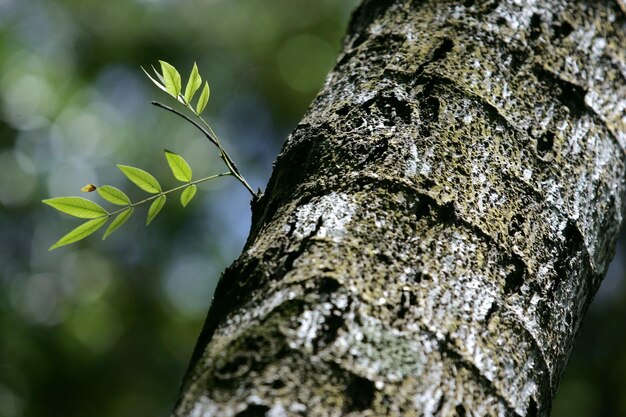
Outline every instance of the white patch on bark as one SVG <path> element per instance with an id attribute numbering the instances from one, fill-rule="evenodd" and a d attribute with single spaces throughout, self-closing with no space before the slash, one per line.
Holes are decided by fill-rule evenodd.
<path id="1" fill-rule="evenodd" d="M 580 144 L 584 142 L 583 141 L 588 135 L 589 130 L 591 126 L 589 121 L 587 118 L 583 118 L 578 120 L 569 137 L 569 142 L 573 153 L 577 154 L 581 152 L 581 148 Z"/>
<path id="2" fill-rule="evenodd" d="M 524 180 L 529 181 L 532 177 L 532 169 L 528 168 L 525 168 L 523 172 L 523 176 Z"/>
<path id="3" fill-rule="evenodd" d="M 293 236 L 300 239 L 310 236 L 315 230 L 320 219 L 322 223 L 316 234 L 317 237 L 329 237 L 338 243 L 345 234 L 345 227 L 350 221 L 355 211 L 357 206 L 346 193 L 333 193 L 314 199 L 310 202 L 298 208 L 296 214 L 296 224 L 293 232 Z M 289 231 L 289 226 L 286 226 L 285 232 Z"/>
<path id="4" fill-rule="evenodd" d="M 411 143 L 409 149 L 409 155 L 404 173 L 407 177 L 414 177 L 419 173 L 420 175 L 427 176 L 431 173 L 432 168 L 430 163 L 425 159 L 433 156 L 432 150 L 427 152 L 424 156 L 424 158 L 420 158 L 416 145 L 413 143 Z"/>
<path id="5" fill-rule="evenodd" d="M 546 132 L 550 123 L 554 117 L 554 106 L 555 105 L 551 104 L 550 105 L 546 110 L 545 108 L 545 113 L 542 118 L 540 124 L 541 128 L 541 132 L 542 134 Z"/>
<path id="6" fill-rule="evenodd" d="M 376 22 L 370 26 L 369 31 L 373 36 L 379 35 L 383 32 L 384 28 L 380 23 Z"/>
<path id="7" fill-rule="evenodd" d="M 312 350 L 312 342 L 315 338 L 318 330 L 323 321 L 321 312 L 316 310 L 306 310 L 300 317 L 300 326 L 297 331 L 295 340 L 289 342 L 289 346 L 294 349 L 304 346 Z"/>
<path id="8" fill-rule="evenodd" d="M 218 411 L 218 407 L 209 399 L 203 395 L 198 398 L 194 400 L 194 405 L 188 415 L 190 417 L 207 417 L 217 415 Z"/>
<path id="9" fill-rule="evenodd" d="M 425 417 L 433 417 L 442 398 L 443 392 L 439 385 L 432 383 L 426 391 L 418 394 L 413 397 L 413 403 L 416 410 L 422 411 Z M 440 374 L 431 376 L 434 381 L 440 381 L 444 379 L 443 370 L 437 367 L 437 371 L 440 371 Z"/>
<path id="10" fill-rule="evenodd" d="M 301 403 L 297 402 L 293 402 L 295 403 L 291 403 L 289 407 L 289 410 L 294 413 L 304 413 L 307 409 L 305 405 Z"/>
<path id="11" fill-rule="evenodd" d="M 288 415 L 284 407 L 280 404 L 276 404 L 268 411 L 264 414 L 268 417 L 288 417 Z"/>
<path id="12" fill-rule="evenodd" d="M 313 342 L 319 335 L 320 331 L 323 331 L 323 325 L 331 315 L 334 308 L 341 308 L 346 306 L 348 302 L 347 294 L 341 294 L 333 297 L 332 302 L 323 303 L 310 310 L 305 310 L 298 318 L 299 327 L 294 330 L 283 329 L 283 333 L 287 336 L 289 348 L 303 350 L 311 352 L 313 349 Z"/>

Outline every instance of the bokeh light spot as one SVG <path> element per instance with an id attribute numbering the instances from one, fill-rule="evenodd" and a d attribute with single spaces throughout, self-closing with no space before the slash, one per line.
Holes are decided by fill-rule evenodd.
<path id="1" fill-rule="evenodd" d="M 65 305 L 63 296 L 57 275 L 53 274 L 42 274 L 44 273 L 21 277 L 12 281 L 10 296 L 13 307 L 23 315 L 26 320 L 33 324 L 42 325 L 55 325 L 63 321 L 67 313 L 67 306 Z"/>
<path id="2" fill-rule="evenodd" d="M 117 312 L 104 302 L 97 302 L 87 306 L 76 308 L 68 321 L 71 333 L 85 346 L 96 353 L 101 353 L 112 347 L 119 338 L 122 331 L 122 322 Z"/>
<path id="3" fill-rule="evenodd" d="M 107 259 L 92 250 L 86 249 L 85 250 L 73 251 L 66 254 L 63 260 L 62 265 L 64 288 L 67 294 L 76 300 L 76 302 L 88 304 L 102 297 L 111 284 L 113 273 L 111 265 Z"/>
<path id="4" fill-rule="evenodd" d="M 35 175 L 35 169 L 30 158 L 20 152 L 15 152 L 7 151 L 0 153 L 0 204 L 7 206 L 19 206 L 29 202 L 31 200 L 37 185 L 37 181 Z"/>
<path id="5" fill-rule="evenodd" d="M 56 102 L 52 88 L 46 80 L 34 74 L 25 73 L 14 77 L 7 77 L 2 80 L 2 85 L 3 91 L 2 96 L 4 112 L 6 119 L 15 127 L 19 129 L 30 129 L 40 127 L 45 125 L 48 116 Z"/>
<path id="6" fill-rule="evenodd" d="M 336 54 L 327 42 L 326 42 L 319 37 L 311 34 L 303 34 L 291 38 L 286 41 L 277 53 L 277 61 L 280 74 L 287 85 L 296 91 L 305 92 L 311 92 L 320 88 L 324 78 L 332 66 Z"/>
<path id="7" fill-rule="evenodd" d="M 173 306 L 183 314 L 192 317 L 200 317 L 204 315 L 210 303 L 212 294 L 215 288 L 218 274 L 213 263 L 201 256 L 185 256 L 178 259 L 171 264 L 164 276 L 163 284 L 166 296 Z"/>
<path id="8" fill-rule="evenodd" d="M 0 384 L 0 416 L 9 417 L 15 417 L 21 414 L 21 411 L 23 407 L 21 399 L 14 393 L 6 387 Z"/>

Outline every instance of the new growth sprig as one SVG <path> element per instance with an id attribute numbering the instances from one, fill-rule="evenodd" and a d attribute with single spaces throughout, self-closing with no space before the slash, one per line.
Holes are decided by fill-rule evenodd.
<path id="1" fill-rule="evenodd" d="M 198 119 L 199 123 L 183 113 L 173 108 L 153 100 L 152 104 L 163 109 L 173 113 L 190 123 L 203 133 L 204 136 L 217 148 L 221 158 L 230 172 L 250 193 L 254 197 L 256 194 L 252 188 L 241 174 L 235 163 L 221 144 L 219 138 L 215 133 L 211 127 L 201 115 L 208 102 L 210 95 L 210 88 L 208 82 L 205 81 L 204 86 L 198 99 L 195 108 L 192 104 L 193 97 L 202 85 L 202 79 L 198 71 L 197 65 L 194 64 L 183 95 L 182 90 L 181 77 L 175 67 L 168 63 L 163 61 L 159 61 L 163 72 L 159 73 L 153 66 L 152 68 L 158 80 L 153 77 L 142 67 L 142 69 L 152 82 L 179 102 Z"/>
<path id="2" fill-rule="evenodd" d="M 146 224 L 150 224 L 163 208 L 169 194 L 181 190 L 180 201 L 184 208 L 195 196 L 197 189 L 196 184 L 225 176 L 235 177 L 254 197 L 256 194 L 245 179 L 211 127 L 201 115 L 209 101 L 210 93 L 209 85 L 206 80 L 194 107 L 192 103 L 195 95 L 202 86 L 202 80 L 195 62 L 183 93 L 182 88 L 181 76 L 174 66 L 164 61 L 159 61 L 161 66 L 161 74 L 153 67 L 156 78 L 152 77 L 146 70 L 142 69 L 154 84 L 178 101 L 191 115 L 156 101 L 151 104 L 177 115 L 193 125 L 216 147 L 228 171 L 194 180 L 192 176 L 192 169 L 183 157 L 165 149 L 165 155 L 169 166 L 175 178 L 185 184 L 164 191 L 154 176 L 140 168 L 124 165 L 116 165 L 127 178 L 141 189 L 152 195 L 135 203 L 122 191 L 110 185 L 97 186 L 90 183 L 82 188 L 83 192 L 96 192 L 105 200 L 119 207 L 114 210 L 108 211 L 98 204 L 81 197 L 60 197 L 43 200 L 44 203 L 68 215 L 89 220 L 75 228 L 51 246 L 50 250 L 79 241 L 94 233 L 112 219 L 103 236 L 103 240 L 124 224 L 134 212 L 134 208 L 142 204 L 151 203 L 148 209 Z"/>

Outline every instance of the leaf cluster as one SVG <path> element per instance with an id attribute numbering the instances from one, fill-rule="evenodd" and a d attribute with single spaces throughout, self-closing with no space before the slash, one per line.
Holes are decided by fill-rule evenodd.
<path id="1" fill-rule="evenodd" d="M 146 171 L 136 167 L 118 164 L 117 166 L 128 179 L 142 190 L 153 195 L 146 199 L 133 203 L 127 194 L 121 190 L 110 185 L 96 186 L 92 184 L 83 187 L 82 191 L 87 192 L 97 191 L 100 197 L 108 202 L 121 208 L 110 212 L 97 203 L 81 197 L 68 196 L 43 200 L 43 202 L 61 212 L 77 218 L 92 219 L 75 228 L 52 245 L 49 250 L 79 241 L 92 234 L 102 227 L 113 217 L 103 236 L 104 240 L 127 221 L 133 213 L 136 206 L 151 201 L 146 220 L 148 226 L 161 211 L 167 199 L 166 195 L 178 190 L 182 190 L 180 201 L 183 207 L 186 207 L 195 195 L 197 190 L 196 184 L 216 177 L 214 176 L 192 181 L 192 169 L 183 157 L 166 149 L 165 154 L 169 166 L 175 178 L 185 184 L 166 191 L 162 189 L 161 185 L 153 175 Z"/>
<path id="2" fill-rule="evenodd" d="M 165 156 L 175 179 L 185 184 L 165 191 L 155 177 L 146 171 L 132 166 L 118 164 L 117 166 L 128 179 L 142 190 L 152 195 L 135 203 L 122 191 L 110 185 L 96 186 L 90 183 L 81 189 L 85 192 L 96 191 L 107 202 L 122 207 L 110 212 L 94 202 L 80 197 L 61 197 L 43 200 L 44 203 L 64 213 L 74 217 L 90 219 L 65 235 L 50 248 L 50 250 L 78 241 L 92 234 L 107 223 L 109 219 L 113 218 L 103 236 L 103 240 L 124 224 L 132 215 L 136 206 L 150 202 L 145 223 L 150 224 L 161 211 L 167 199 L 167 195 L 175 191 L 181 190 L 180 201 L 183 207 L 187 206 L 197 192 L 197 183 L 228 175 L 234 176 L 254 197 L 254 192 L 222 145 L 212 128 L 201 116 L 207 105 L 210 95 L 209 82 L 203 81 L 195 62 L 183 92 L 181 75 L 175 67 L 164 61 L 160 61 L 161 73 L 153 67 L 154 76 L 150 75 L 142 66 L 143 71 L 154 84 L 184 106 L 197 121 L 176 109 L 157 102 L 152 102 L 157 106 L 181 117 L 201 131 L 206 138 L 217 148 L 220 157 L 229 171 L 196 180 L 192 180 L 192 169 L 183 157 L 165 149 Z M 195 104 L 191 104 L 199 90 L 200 92 Z"/>
<path id="3" fill-rule="evenodd" d="M 164 61 L 159 61 L 163 73 L 159 73 L 153 66 L 152 68 L 157 78 L 152 77 L 142 66 L 143 71 L 154 84 L 162 90 L 166 92 L 186 106 L 197 116 L 203 112 L 209 100 L 210 94 L 210 88 L 208 82 L 205 81 L 204 86 L 194 108 L 192 105 L 192 101 L 197 91 L 202 85 L 202 80 L 195 62 L 185 89 L 184 95 L 182 94 L 182 83 L 180 74 L 174 66 Z"/>

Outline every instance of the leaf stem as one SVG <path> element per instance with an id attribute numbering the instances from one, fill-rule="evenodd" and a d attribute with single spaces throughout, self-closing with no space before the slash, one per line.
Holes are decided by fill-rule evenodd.
<path id="1" fill-rule="evenodd" d="M 161 103 L 157 101 L 150 102 L 155 106 L 171 112 L 184 119 L 193 125 L 203 133 L 212 144 L 219 147 L 219 143 L 214 136 L 213 136 L 199 124 L 188 116 L 181 112 L 171 107 Z"/>
<path id="2" fill-rule="evenodd" d="M 206 138 L 214 145 L 218 148 L 221 158 L 230 172 L 250 193 L 254 198 L 257 195 L 245 179 L 230 156 L 221 144 L 218 137 L 208 123 L 187 103 L 179 98 L 178 100 L 187 108 L 192 111 L 195 116 L 199 118 L 206 127 L 206 129 L 190 117 L 179 111 L 171 107 L 156 101 L 152 101 L 152 104 L 156 106 L 172 113 L 182 118 L 190 123 L 203 133 Z"/>
<path id="3" fill-rule="evenodd" d="M 134 203 L 132 203 L 110 213 L 109 212 L 107 217 L 110 217 L 127 209 L 131 207 L 135 207 L 142 204 L 155 199 L 159 197 L 187 187 L 193 185 L 213 179 L 224 176 L 232 175 L 231 171 L 206 177 L 196 180 L 192 181 L 166 191 L 163 191 L 159 193 L 152 195 L 149 197 Z"/>

